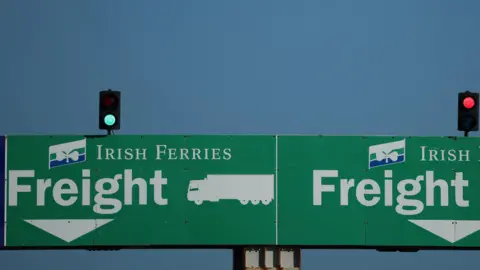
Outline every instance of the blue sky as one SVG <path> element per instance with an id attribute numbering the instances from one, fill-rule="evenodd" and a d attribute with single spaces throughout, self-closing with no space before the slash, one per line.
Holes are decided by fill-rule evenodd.
<path id="1" fill-rule="evenodd" d="M 120 0 L 80 1 L 52 0 L 5 0 L 0 2 L 0 134 L 97 134 L 97 94 L 104 88 L 118 89 L 123 92 L 122 129 L 118 134 L 211 133 L 248 134 L 271 133 L 279 134 L 310 133 L 360 135 L 461 135 L 456 129 L 456 95 L 459 90 L 480 90 L 480 38 L 478 34 L 480 2 L 473 0 L 394 0 L 252 1 Z M 0 252 L 0 263 L 8 269 L 104 269 L 108 267 L 116 270 L 133 269 L 229 269 L 231 257 L 229 251 L 155 251 L 90 252 L 76 251 Z M 478 255 L 474 252 L 379 253 L 374 251 L 329 251 L 303 251 L 303 269 L 426 269 L 476 268 Z"/>

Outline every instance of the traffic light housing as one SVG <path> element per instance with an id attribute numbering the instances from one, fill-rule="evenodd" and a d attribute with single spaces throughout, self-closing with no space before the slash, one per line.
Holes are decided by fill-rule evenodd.
<path id="1" fill-rule="evenodd" d="M 458 130 L 463 131 L 467 133 L 471 131 L 478 131 L 479 127 L 479 120 L 478 122 L 479 114 L 479 94 L 466 91 L 458 94 Z"/>
<path id="2" fill-rule="evenodd" d="M 112 130 L 120 130 L 121 114 L 121 93 L 118 91 L 108 90 L 104 90 L 99 93 L 99 129 L 104 130 L 108 130 L 109 132 Z"/>

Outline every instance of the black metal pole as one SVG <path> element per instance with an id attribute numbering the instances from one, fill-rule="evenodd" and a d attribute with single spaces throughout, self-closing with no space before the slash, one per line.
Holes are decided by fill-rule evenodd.
<path id="1" fill-rule="evenodd" d="M 244 248 L 242 247 L 237 247 L 233 248 L 233 270 L 244 270 L 245 268 L 245 263 Z"/>
<path id="2" fill-rule="evenodd" d="M 107 130 L 107 135 L 111 135 L 112 133 L 112 131 L 111 130 Z"/>
<path id="3" fill-rule="evenodd" d="M 464 137 L 468 137 L 468 133 L 470 133 L 468 131 L 464 131 Z"/>

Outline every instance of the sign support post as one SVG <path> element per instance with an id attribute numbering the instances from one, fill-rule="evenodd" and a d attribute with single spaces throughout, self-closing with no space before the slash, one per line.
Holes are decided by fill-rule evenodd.
<path id="1" fill-rule="evenodd" d="M 260 269 L 279 270 L 301 270 L 301 248 L 290 248 L 268 247 L 256 248 L 240 248 L 234 251 L 234 270 L 256 270 Z"/>
<path id="2" fill-rule="evenodd" d="M 246 249 L 243 247 L 237 247 L 232 249 L 233 261 L 233 270 L 244 270 L 245 268 L 245 253 Z"/>

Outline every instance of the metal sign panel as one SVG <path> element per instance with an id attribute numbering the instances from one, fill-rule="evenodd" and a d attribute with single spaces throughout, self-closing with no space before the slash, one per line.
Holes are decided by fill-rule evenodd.
<path id="1" fill-rule="evenodd" d="M 278 240 L 281 245 L 326 246 L 447 247 L 480 247 L 480 155 L 480 140 L 475 138 L 420 137 L 302 136 L 280 136 L 278 142 L 279 186 L 279 217 Z"/>
<path id="2" fill-rule="evenodd" d="M 7 142 L 6 228 L 6 248 L 46 247 L 51 248 L 110 246 L 175 246 L 290 245 L 305 247 L 405 247 L 480 248 L 480 181 L 479 176 L 480 142 L 478 138 L 360 136 L 229 136 L 210 135 L 188 136 L 148 136 L 117 135 L 106 137 L 86 138 L 82 136 L 9 136 Z"/>
<path id="3" fill-rule="evenodd" d="M 5 150 L 6 142 L 6 137 L 4 136 L 0 136 L 0 176 L 4 177 L 4 182 L 3 180 L 0 184 L 0 217 L 2 217 L 2 222 L 0 222 L 0 248 L 3 248 L 5 245 L 6 224 L 5 215 L 5 206 L 6 208 L 5 201 L 6 196 L 5 193 L 5 175 L 6 167 L 5 169 L 6 153 L 6 148 Z"/>
<path id="4" fill-rule="evenodd" d="M 183 245 L 241 245 L 246 244 L 275 245 L 276 229 L 275 168 L 276 136 L 117 136 L 86 138 L 82 136 L 8 136 L 7 213 L 7 228 L 6 241 L 7 247 L 53 247 Z"/>

